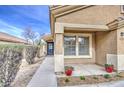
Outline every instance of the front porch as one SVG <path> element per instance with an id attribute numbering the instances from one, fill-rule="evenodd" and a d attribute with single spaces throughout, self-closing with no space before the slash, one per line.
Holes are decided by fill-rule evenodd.
<path id="1" fill-rule="evenodd" d="M 85 68 L 84 64 L 92 64 L 96 65 L 91 68 L 87 66 L 85 67 L 89 69 L 88 71 L 84 71 L 84 73 L 87 72 L 93 72 L 93 70 L 92 68 L 96 69 L 94 70 L 95 74 L 98 73 L 104 72 L 103 70 L 101 71 L 97 71 L 99 67 L 100 66 L 94 64 L 98 64 L 102 66 L 107 63 L 108 64 L 112 64 L 114 65 L 114 69 L 118 71 L 119 70 L 121 69 L 118 69 L 124 65 L 119 63 L 124 63 L 119 60 L 123 61 L 123 58 L 118 56 L 117 54 L 118 50 L 117 44 L 117 40 L 118 39 L 122 38 L 119 36 L 117 37 L 118 34 L 117 33 L 118 30 L 114 30 L 114 31 L 110 29 L 111 25 L 100 25 L 86 24 L 82 24 L 64 23 L 56 23 L 55 26 L 55 35 L 54 44 L 55 48 L 54 55 L 55 69 L 55 73 L 63 73 L 64 71 L 64 64 L 68 64 L 70 65 L 75 64 L 79 64 L 82 66 L 76 67 L 78 66 L 74 67 L 77 69 L 80 67 L 80 70 L 84 69 Z M 83 71 L 81 71 L 78 70 L 75 72 L 79 73 Z M 92 73 L 87 73 L 88 75 Z"/>
<path id="2" fill-rule="evenodd" d="M 67 64 L 67 66 L 71 66 L 75 68 L 74 69 L 72 76 L 78 76 L 85 75 L 83 76 L 92 75 L 100 75 L 109 74 L 113 74 L 116 72 L 110 73 L 106 72 L 104 67 L 94 64 Z"/>
<path id="3" fill-rule="evenodd" d="M 96 64 L 65 64 L 65 66 L 70 66 L 74 67 L 74 72 L 73 70 L 72 76 L 84 76 L 95 75 L 99 75 L 112 74 L 116 74 L 116 72 L 109 73 L 104 70 L 106 69 L 102 66 L 100 66 Z M 64 74 L 62 75 L 56 75 L 59 77 L 66 77 L 66 75 Z"/>

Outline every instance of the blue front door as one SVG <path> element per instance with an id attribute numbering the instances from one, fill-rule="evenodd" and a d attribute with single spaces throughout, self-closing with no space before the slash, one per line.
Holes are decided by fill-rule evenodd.
<path id="1" fill-rule="evenodd" d="M 47 55 L 54 55 L 54 43 L 52 42 L 47 42 Z"/>

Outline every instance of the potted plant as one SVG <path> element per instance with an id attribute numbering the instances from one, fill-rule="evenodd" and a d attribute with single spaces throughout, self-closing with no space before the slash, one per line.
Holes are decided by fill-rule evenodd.
<path id="1" fill-rule="evenodd" d="M 72 75 L 72 71 L 75 69 L 71 66 L 65 66 L 65 73 L 67 76 L 71 76 Z"/>
<path id="2" fill-rule="evenodd" d="M 114 66 L 111 64 L 105 64 L 105 68 L 106 72 L 111 73 L 113 72 Z"/>

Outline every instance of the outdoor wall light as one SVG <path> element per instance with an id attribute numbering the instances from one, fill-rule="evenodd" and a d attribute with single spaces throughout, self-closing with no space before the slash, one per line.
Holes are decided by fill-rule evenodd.
<path id="1" fill-rule="evenodd" d="M 123 39 L 124 37 L 124 32 L 121 32 L 120 35 Z"/>

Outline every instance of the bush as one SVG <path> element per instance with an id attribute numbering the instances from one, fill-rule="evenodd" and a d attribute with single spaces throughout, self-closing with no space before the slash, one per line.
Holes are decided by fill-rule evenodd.
<path id="1" fill-rule="evenodd" d="M 98 77 L 94 76 L 93 79 L 97 79 L 98 81 Z"/>
<path id="2" fill-rule="evenodd" d="M 64 66 L 65 70 L 72 69 L 70 70 L 74 70 L 74 67 L 70 66 L 65 66 L 65 68 Z"/>
<path id="3" fill-rule="evenodd" d="M 22 52 L 21 52 L 23 48 L 19 46 L 13 45 L 1 45 L 0 48 L 0 86 L 9 86 L 16 76 L 17 73 L 19 69 L 19 67 L 21 63 L 22 56 Z"/>
<path id="4" fill-rule="evenodd" d="M 116 77 L 124 77 L 119 74 L 116 74 Z"/>
<path id="5" fill-rule="evenodd" d="M 25 49 L 25 54 L 26 54 L 25 58 L 28 63 L 29 64 L 33 64 L 34 62 L 34 58 L 36 57 L 37 53 L 37 47 L 35 46 L 27 46 Z"/>
<path id="6" fill-rule="evenodd" d="M 106 75 L 105 73 L 104 78 L 109 79 L 107 78 L 111 78 L 111 75 L 107 74 Z"/>
<path id="7" fill-rule="evenodd" d="M 43 53 L 43 47 L 42 46 L 38 46 L 37 49 L 37 57 L 40 58 L 44 56 Z"/>
<path id="8" fill-rule="evenodd" d="M 85 77 L 84 76 L 80 76 L 80 80 L 85 80 Z"/>
<path id="9" fill-rule="evenodd" d="M 18 52 L 22 52 L 22 51 L 25 47 L 25 45 L 12 44 L 1 44 L 0 47 L 0 54 L 3 50 L 4 49 L 10 49 Z"/>
<path id="10" fill-rule="evenodd" d="M 65 80 L 65 82 L 69 82 L 70 81 L 67 77 Z"/>

